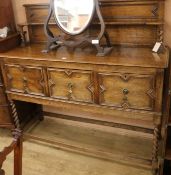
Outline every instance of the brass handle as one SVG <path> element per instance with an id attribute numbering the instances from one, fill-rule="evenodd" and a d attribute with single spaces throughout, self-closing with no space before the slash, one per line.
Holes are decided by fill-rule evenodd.
<path id="1" fill-rule="evenodd" d="M 123 94 L 126 95 L 130 92 L 129 91 L 128 89 L 123 89 Z"/>
<path id="2" fill-rule="evenodd" d="M 30 92 L 28 85 L 28 79 L 25 77 L 23 77 L 23 85 L 24 93 L 29 94 Z"/>
<path id="3" fill-rule="evenodd" d="M 68 83 L 68 88 L 71 89 L 73 88 L 73 84 L 72 83 Z"/>
<path id="4" fill-rule="evenodd" d="M 73 99 L 73 86 L 75 86 L 71 83 L 68 83 L 68 98 L 69 100 Z"/>

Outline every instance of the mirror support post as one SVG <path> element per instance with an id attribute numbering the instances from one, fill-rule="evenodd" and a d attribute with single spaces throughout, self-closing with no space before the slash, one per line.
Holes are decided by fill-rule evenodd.
<path id="1" fill-rule="evenodd" d="M 56 37 L 54 37 L 54 36 L 50 29 L 49 28 L 49 24 L 51 17 L 53 13 L 53 6 L 54 8 L 53 4 L 53 0 L 50 0 L 50 5 L 48 15 L 44 25 L 44 31 L 46 36 L 48 40 L 47 42 L 46 49 L 42 50 L 43 53 L 48 53 L 49 51 L 58 47 L 57 40 L 58 42 L 58 38 Z"/>
<path id="2" fill-rule="evenodd" d="M 98 50 L 97 56 L 104 56 L 111 52 L 113 48 L 111 45 L 109 36 L 107 30 L 106 32 L 106 28 L 104 20 L 102 16 L 101 11 L 99 5 L 99 1 L 97 0 L 95 0 L 96 10 L 96 12 L 98 16 L 101 26 L 101 30 L 98 36 L 98 39 L 99 41 L 103 38 L 101 37 L 105 37 L 106 43 L 107 46 L 102 46 L 104 47 L 100 46 L 99 42 L 97 45 L 96 44 L 97 52 Z"/>
<path id="3" fill-rule="evenodd" d="M 94 0 L 95 6 L 95 10 L 97 14 L 98 18 L 100 22 L 101 27 L 100 32 L 97 37 L 97 38 L 92 39 L 92 37 L 88 36 L 87 37 L 83 36 L 84 37 L 77 38 L 77 40 L 65 40 L 63 37 L 59 36 L 55 37 L 49 27 L 49 23 L 51 18 L 54 13 L 54 0 L 50 0 L 50 5 L 48 15 L 44 25 L 44 31 L 48 41 L 47 42 L 46 49 L 41 52 L 46 53 L 50 52 L 49 51 L 59 47 L 62 45 L 63 45 L 74 48 L 79 46 L 83 43 L 88 42 L 86 43 L 90 43 L 96 47 L 97 51 L 97 56 L 104 56 L 108 54 L 112 51 L 113 48 L 110 42 L 110 39 L 108 33 L 107 34 L 105 23 L 103 19 L 99 5 L 99 1 L 98 0 Z M 103 37 L 105 37 L 106 45 L 107 46 L 102 46 L 101 47 L 100 42 Z M 94 44 L 93 41 L 96 41 Z M 76 36 L 75 37 L 76 39 Z"/>

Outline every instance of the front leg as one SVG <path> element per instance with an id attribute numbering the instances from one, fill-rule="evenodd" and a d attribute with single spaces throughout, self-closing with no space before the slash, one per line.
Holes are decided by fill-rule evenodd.
<path id="1" fill-rule="evenodd" d="M 11 109 L 10 107 L 12 116 L 14 124 L 14 125 L 16 129 L 20 129 L 21 128 L 20 125 L 19 117 L 17 111 L 16 106 L 13 100 L 8 100 L 10 101 L 10 105 Z"/>
<path id="2" fill-rule="evenodd" d="M 161 118 L 162 117 L 158 116 L 154 119 L 154 130 L 153 141 L 153 145 L 152 160 L 152 169 L 153 175 L 158 175 L 159 173 L 159 148 L 160 134 Z"/>
<path id="3" fill-rule="evenodd" d="M 17 139 L 17 144 L 14 150 L 14 175 L 22 175 L 22 157 L 23 147 L 23 143 L 22 134 L 18 140 Z"/>
<path id="4" fill-rule="evenodd" d="M 22 158 L 23 144 L 22 133 L 19 134 L 21 134 L 19 138 L 17 138 L 17 142 L 15 147 L 14 150 L 14 175 L 22 175 Z M 15 128 L 19 130 L 20 130 L 20 124 L 18 115 L 17 111 L 16 106 L 13 100 L 10 100 L 11 111 L 14 122 Z M 16 137 L 18 137 L 15 132 L 14 135 Z"/>

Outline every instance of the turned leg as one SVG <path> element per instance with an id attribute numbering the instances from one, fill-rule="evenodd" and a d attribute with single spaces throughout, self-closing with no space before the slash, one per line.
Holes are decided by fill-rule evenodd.
<path id="1" fill-rule="evenodd" d="M 20 129 L 20 124 L 18 115 L 15 104 L 13 100 L 11 100 L 10 102 L 12 117 L 14 122 L 15 128 Z"/>
<path id="2" fill-rule="evenodd" d="M 159 143 L 161 134 L 160 132 L 161 120 L 161 116 L 155 116 L 154 119 L 154 129 L 153 140 L 153 144 L 152 159 L 152 169 L 153 175 L 159 175 L 159 163 L 160 165 L 159 161 L 160 163 L 159 158 Z"/>
<path id="3" fill-rule="evenodd" d="M 14 175 L 22 175 L 22 157 L 23 143 L 22 136 L 18 139 L 17 144 L 14 150 Z M 12 115 L 14 122 L 15 128 L 20 129 L 20 124 L 19 119 L 16 108 L 15 103 L 14 104 L 13 100 L 11 100 L 10 103 Z"/>
<path id="4" fill-rule="evenodd" d="M 22 136 L 18 139 L 17 144 L 17 145 L 14 150 L 14 175 L 22 175 L 22 150 L 23 146 L 22 143 L 23 145 Z"/>
<path id="5" fill-rule="evenodd" d="M 159 169 L 158 170 L 159 166 L 158 154 L 159 150 L 159 144 L 160 132 L 160 128 L 159 126 L 155 126 L 154 131 L 153 146 L 152 161 L 152 163 L 153 175 L 158 175 Z"/>

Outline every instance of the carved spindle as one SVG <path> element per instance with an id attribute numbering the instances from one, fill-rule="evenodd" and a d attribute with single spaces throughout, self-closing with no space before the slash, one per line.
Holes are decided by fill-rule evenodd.
<path id="1" fill-rule="evenodd" d="M 16 107 L 13 101 L 11 99 L 10 103 L 12 115 L 15 127 L 15 128 L 20 129 L 20 125 L 19 118 L 17 112 Z"/>
<path id="2" fill-rule="evenodd" d="M 164 35 L 164 31 L 163 26 L 159 26 L 158 29 L 158 42 L 163 42 L 164 38 L 163 33 Z"/>
<path id="3" fill-rule="evenodd" d="M 159 146 L 160 132 L 159 125 L 156 125 L 154 129 L 154 133 L 153 144 L 152 161 L 152 167 L 153 175 L 158 175 L 159 165 L 158 154 L 159 150 Z"/>
<path id="4" fill-rule="evenodd" d="M 21 46 L 25 47 L 27 42 L 26 37 L 27 32 L 25 31 L 24 30 L 25 25 L 20 24 L 22 25 L 18 24 L 18 27 L 21 38 Z"/>

